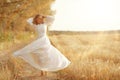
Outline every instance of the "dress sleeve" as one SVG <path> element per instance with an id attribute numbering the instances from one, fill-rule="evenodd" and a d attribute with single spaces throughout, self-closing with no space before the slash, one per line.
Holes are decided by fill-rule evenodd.
<path id="1" fill-rule="evenodd" d="M 44 23 L 48 25 L 52 24 L 54 22 L 55 18 L 52 16 L 46 16 L 45 22 Z"/>
<path id="2" fill-rule="evenodd" d="M 27 21 L 29 24 L 33 26 L 33 22 L 32 24 L 33 20 L 33 18 L 31 17 L 32 18 L 28 18 Z"/>

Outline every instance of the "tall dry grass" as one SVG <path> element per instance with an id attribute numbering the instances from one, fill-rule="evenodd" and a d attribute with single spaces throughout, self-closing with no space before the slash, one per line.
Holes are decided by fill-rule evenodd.
<path id="1" fill-rule="evenodd" d="M 28 31 L 30 30 L 28 26 L 27 25 L 26 20 L 31 17 L 35 16 L 37 14 L 51 15 L 55 14 L 55 11 L 53 11 L 50 9 L 51 5 L 55 0 L 0 0 L 0 34 L 3 33 L 8 30 L 17 31 L 15 30 L 24 31 Z"/>
<path id="2" fill-rule="evenodd" d="M 14 58 L 11 53 L 15 50 L 16 50 L 24 46 L 29 43 L 33 40 L 35 39 L 35 34 L 32 35 L 34 35 L 31 39 L 30 37 L 31 33 L 26 33 L 27 37 L 29 34 L 29 38 L 22 39 L 22 37 L 20 37 L 20 35 L 15 38 L 20 43 L 15 42 L 14 45 L 9 46 L 9 48 L 8 53 L 10 54 L 5 54 L 0 56 L 0 80 L 120 80 L 120 32 L 118 31 L 114 31 L 116 32 L 49 32 L 50 37 L 49 35 L 51 42 L 52 40 L 52 44 L 60 50 L 71 62 L 70 67 L 69 65 L 66 69 L 56 72 L 48 72 L 47 75 L 43 76 L 41 76 L 41 71 L 36 69 L 32 67 L 21 59 L 19 58 Z M 3 50 L 1 52 L 5 50 L 5 46 Z M 7 45 L 9 44 L 4 44 Z"/>

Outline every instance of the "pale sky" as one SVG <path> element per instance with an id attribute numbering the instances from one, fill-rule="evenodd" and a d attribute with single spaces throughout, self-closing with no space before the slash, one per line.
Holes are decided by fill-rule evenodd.
<path id="1" fill-rule="evenodd" d="M 96 31 L 113 30 L 120 30 L 120 0 L 56 0 L 55 4 L 51 8 L 56 10 L 55 20 L 52 26 L 51 25 L 51 30 L 68 30 L 73 31 L 71 30 L 78 31 Z"/>

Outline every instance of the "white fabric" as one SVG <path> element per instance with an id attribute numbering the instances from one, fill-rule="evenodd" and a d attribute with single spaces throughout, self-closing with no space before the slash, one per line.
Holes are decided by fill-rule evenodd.
<path id="1" fill-rule="evenodd" d="M 33 25 L 32 22 L 33 18 L 30 18 L 26 21 L 28 22 L 34 27 L 38 34 L 38 39 L 29 44 L 23 48 L 14 52 L 13 55 L 16 57 L 20 57 L 30 64 L 31 65 L 36 68 L 41 70 L 48 71 L 56 71 L 66 68 L 70 63 L 70 61 L 57 49 L 52 45 L 51 44 L 48 37 L 47 38 L 46 31 L 46 27 L 47 27 L 45 23 L 43 24 L 37 25 Z M 51 22 L 53 22 L 52 19 L 51 20 Z M 50 21 L 48 22 L 49 24 L 50 22 Z"/>

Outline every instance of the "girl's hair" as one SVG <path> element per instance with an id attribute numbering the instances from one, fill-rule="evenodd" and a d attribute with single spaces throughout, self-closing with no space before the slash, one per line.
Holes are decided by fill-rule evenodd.
<path id="1" fill-rule="evenodd" d="M 36 22 L 36 18 L 37 18 L 41 15 L 37 14 L 33 19 L 33 24 L 37 23 Z"/>
<path id="2" fill-rule="evenodd" d="M 39 14 L 38 14 L 34 17 L 33 22 L 34 25 L 36 22 L 36 18 L 40 17 L 41 15 L 43 19 L 44 18 L 46 17 Z"/>

